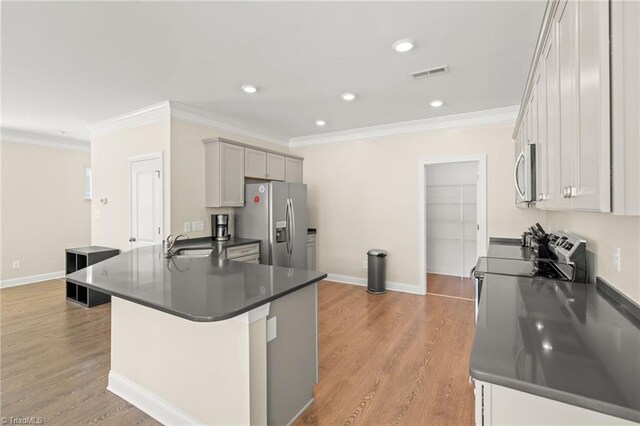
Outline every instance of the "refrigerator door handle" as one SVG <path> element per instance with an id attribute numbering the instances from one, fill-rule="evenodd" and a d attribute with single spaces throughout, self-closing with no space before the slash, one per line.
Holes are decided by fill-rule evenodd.
<path id="1" fill-rule="evenodd" d="M 294 245 L 296 238 L 296 231 L 295 214 L 295 210 L 292 199 L 290 199 L 291 211 L 291 220 L 292 236 L 291 249 L 291 253 L 293 253 Z"/>
<path id="2" fill-rule="evenodd" d="M 285 218 L 285 238 L 286 250 L 289 257 L 290 255 L 290 235 L 289 237 L 290 231 L 290 206 L 288 197 L 286 201 Z"/>

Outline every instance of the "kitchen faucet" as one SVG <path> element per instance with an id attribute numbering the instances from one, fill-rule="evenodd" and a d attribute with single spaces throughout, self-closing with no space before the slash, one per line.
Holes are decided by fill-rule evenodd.
<path id="1" fill-rule="evenodd" d="M 173 238 L 172 234 L 170 234 L 163 243 L 164 247 L 164 253 L 166 257 L 171 257 L 171 252 L 175 244 L 181 237 L 185 239 L 186 239 L 190 238 L 188 236 L 184 234 L 180 234 Z"/>

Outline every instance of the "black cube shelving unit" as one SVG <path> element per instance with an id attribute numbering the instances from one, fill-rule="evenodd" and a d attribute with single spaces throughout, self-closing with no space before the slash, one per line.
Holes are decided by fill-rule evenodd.
<path id="1" fill-rule="evenodd" d="M 66 249 L 66 274 L 72 273 L 117 255 L 121 252 L 119 249 L 97 246 L 82 247 Z M 110 302 L 112 296 L 66 280 L 66 299 L 79 304 L 85 307 L 91 307 Z"/>

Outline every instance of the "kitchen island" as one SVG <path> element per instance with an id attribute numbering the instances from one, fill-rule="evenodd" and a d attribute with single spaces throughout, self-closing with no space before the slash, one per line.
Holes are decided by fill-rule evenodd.
<path id="1" fill-rule="evenodd" d="M 67 276 L 67 280 L 111 295 L 111 366 L 108 389 L 165 424 L 287 424 L 311 401 L 313 385 L 317 382 L 317 282 L 327 276 L 318 272 L 230 261 L 219 258 L 214 251 L 208 255 L 165 257 L 161 245 L 132 250 Z"/>

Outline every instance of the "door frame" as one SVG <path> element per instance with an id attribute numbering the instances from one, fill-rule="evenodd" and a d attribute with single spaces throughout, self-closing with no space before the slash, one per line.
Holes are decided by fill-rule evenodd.
<path id="1" fill-rule="evenodd" d="M 160 177 L 161 175 L 160 184 L 160 203 L 161 207 L 160 212 L 160 234 L 163 241 L 165 229 L 164 224 L 165 215 L 164 208 L 164 159 L 163 150 L 155 153 L 133 156 L 128 158 L 128 179 L 127 184 L 128 198 L 127 196 L 128 204 L 128 219 L 129 224 L 128 231 L 129 238 L 131 238 L 132 232 L 133 213 L 132 208 L 133 204 L 131 187 L 132 185 L 132 166 L 134 162 L 158 159 L 160 160 Z M 133 242 L 127 241 L 131 250 L 133 247 Z"/>
<path id="2" fill-rule="evenodd" d="M 477 256 L 486 256 L 487 246 L 487 213 L 486 208 L 487 200 L 486 181 L 487 177 L 486 168 L 486 154 L 477 154 L 475 155 L 445 157 L 425 158 L 418 160 L 418 165 L 419 183 L 418 188 L 419 246 L 418 250 L 419 256 L 419 282 L 420 294 L 426 294 L 428 285 L 427 280 L 427 228 L 426 223 L 427 219 L 426 214 L 426 167 L 430 165 L 447 163 L 470 162 L 476 162 L 478 166 L 478 189 L 477 218 L 479 229 L 477 243 Z"/>

